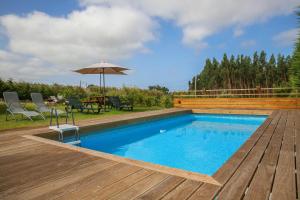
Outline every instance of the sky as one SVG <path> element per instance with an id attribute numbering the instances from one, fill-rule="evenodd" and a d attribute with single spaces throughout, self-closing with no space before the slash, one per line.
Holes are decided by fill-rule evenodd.
<path id="1" fill-rule="evenodd" d="M 296 37 L 299 32 L 295 10 L 300 4 L 300 0 L 187 0 L 183 1 L 163 0 L 20 0 L 0 0 L 0 78 L 5 79 L 11 78 L 19 81 L 23 81 L 79 85 L 80 80 L 84 85 L 99 83 L 98 76 L 77 74 L 71 71 L 105 60 L 109 62 L 130 68 L 127 76 L 106 76 L 107 85 L 119 87 L 126 86 L 134 86 L 144 88 L 157 84 L 167 87 L 171 90 L 186 90 L 190 79 L 201 71 L 207 58 L 214 58 L 221 59 L 224 53 L 236 55 L 238 54 L 251 55 L 256 51 L 266 50 L 267 54 L 292 54 Z"/>

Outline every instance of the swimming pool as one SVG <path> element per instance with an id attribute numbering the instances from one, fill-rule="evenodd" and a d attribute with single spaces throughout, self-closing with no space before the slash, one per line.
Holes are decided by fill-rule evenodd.
<path id="1" fill-rule="evenodd" d="M 166 166 L 209 175 L 214 174 L 238 149 L 265 120 L 268 116 L 237 115 L 190 114 L 176 116 L 123 126 L 106 130 L 90 132 L 81 136 L 81 147 L 104 152 L 124 157 L 153 163 Z M 73 139 L 66 138 L 66 142 Z"/>

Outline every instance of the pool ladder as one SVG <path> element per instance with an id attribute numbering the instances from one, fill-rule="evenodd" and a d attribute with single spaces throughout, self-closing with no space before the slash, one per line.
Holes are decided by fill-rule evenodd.
<path id="1" fill-rule="evenodd" d="M 74 119 L 74 115 L 72 111 L 70 111 L 71 113 L 72 120 L 72 124 L 68 124 L 69 112 L 67 108 L 65 109 L 66 111 L 66 115 L 65 124 L 59 124 L 58 115 L 56 108 L 51 108 L 50 117 L 50 124 L 49 129 L 53 130 L 59 133 L 59 141 L 63 142 L 64 138 L 64 132 L 70 131 L 74 131 L 75 133 L 75 141 L 71 142 L 68 143 L 71 144 L 79 144 L 81 143 L 80 139 L 79 130 L 79 126 L 76 126 L 75 123 Z M 56 125 L 52 125 L 53 117 L 53 115 L 55 115 L 56 121 Z"/>

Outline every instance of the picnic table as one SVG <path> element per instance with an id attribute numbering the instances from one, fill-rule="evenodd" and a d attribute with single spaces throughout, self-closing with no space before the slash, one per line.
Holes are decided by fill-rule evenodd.
<path id="1" fill-rule="evenodd" d="M 85 100 L 82 101 L 83 104 L 87 107 L 93 108 L 94 103 L 95 104 L 97 105 L 98 112 L 99 114 L 102 109 L 106 111 L 106 107 L 105 109 L 104 105 L 107 106 L 110 104 L 106 101 L 108 101 L 108 97 L 98 96 L 92 96 L 94 97 L 89 97 L 89 99 Z M 107 104 L 104 104 L 104 98 L 106 102 L 105 103 Z"/>

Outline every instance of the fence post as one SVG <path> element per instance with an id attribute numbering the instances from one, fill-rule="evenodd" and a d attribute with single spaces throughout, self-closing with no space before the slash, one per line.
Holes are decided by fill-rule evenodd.
<path id="1" fill-rule="evenodd" d="M 196 99 L 197 93 L 197 74 L 194 79 L 194 91 L 195 89 L 194 93 Z"/>
<path id="2" fill-rule="evenodd" d="M 261 94 L 261 90 L 260 86 L 256 86 L 256 91 L 258 95 L 257 96 L 261 97 L 260 92 Z"/>

